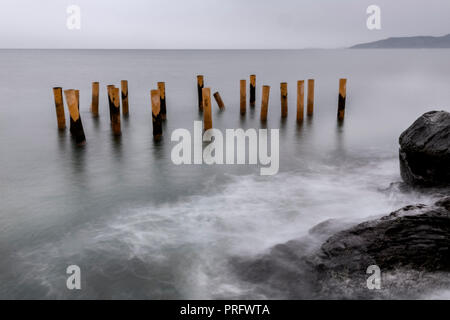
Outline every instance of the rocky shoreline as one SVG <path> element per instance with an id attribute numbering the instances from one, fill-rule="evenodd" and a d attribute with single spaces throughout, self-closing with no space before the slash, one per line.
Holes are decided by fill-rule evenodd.
<path id="1" fill-rule="evenodd" d="M 234 257 L 230 262 L 232 268 L 240 279 L 258 287 L 258 291 L 272 298 L 289 299 L 350 299 L 421 298 L 429 290 L 450 290 L 450 117 L 450 113 L 443 111 L 432 111 L 423 115 L 399 137 L 400 147 L 399 154 L 401 175 L 405 183 L 405 188 L 413 188 L 425 192 L 434 192 L 444 196 L 433 205 L 415 204 L 409 205 L 380 218 L 353 225 L 351 222 L 330 220 L 325 221 L 311 229 L 308 236 L 277 245 L 264 254 L 254 258 Z M 375 266 L 381 270 L 381 289 L 374 290 L 368 289 L 368 266 Z"/>

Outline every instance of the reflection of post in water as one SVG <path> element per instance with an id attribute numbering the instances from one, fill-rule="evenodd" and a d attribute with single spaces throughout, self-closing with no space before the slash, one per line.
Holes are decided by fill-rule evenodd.
<path id="1" fill-rule="evenodd" d="M 86 151 L 87 151 L 85 147 L 80 148 L 77 144 L 71 144 L 69 148 L 70 152 L 71 152 L 69 157 L 72 170 L 70 175 L 68 179 L 74 188 L 81 192 L 86 192 L 86 183 L 84 183 L 86 178 L 90 178 L 86 174 Z"/>
<path id="2" fill-rule="evenodd" d="M 66 148 L 66 140 L 67 142 L 66 135 L 66 130 L 58 130 L 58 142 L 59 150 L 64 151 Z"/>
<path id="3" fill-rule="evenodd" d="M 344 157 L 346 153 L 345 146 L 345 138 L 344 136 L 345 132 L 341 121 L 337 121 L 336 128 L 336 144 L 335 142 L 336 150 L 336 157 L 338 161 L 343 155 Z"/>
<path id="4" fill-rule="evenodd" d="M 112 137 L 111 146 L 112 150 L 114 153 L 114 159 L 120 164 L 124 163 L 120 160 L 122 160 L 122 139 L 120 135 L 113 135 Z"/>

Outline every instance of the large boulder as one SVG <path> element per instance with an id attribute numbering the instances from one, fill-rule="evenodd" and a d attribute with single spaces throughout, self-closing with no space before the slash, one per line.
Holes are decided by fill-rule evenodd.
<path id="1" fill-rule="evenodd" d="M 406 130 L 401 135 L 399 139 L 400 147 L 399 155 L 400 161 L 400 170 L 402 178 L 405 182 L 411 185 L 422 186 L 445 186 L 450 185 L 450 113 L 445 111 L 432 111 L 426 113 L 419 118 Z"/>
<path id="2" fill-rule="evenodd" d="M 254 258 L 240 257 L 232 259 L 231 263 L 239 278 L 255 285 L 259 293 L 268 298 L 364 298 L 419 298 L 429 290 L 437 290 L 450 287 L 450 197 L 446 197 L 432 206 L 420 205 L 407 206 L 384 217 L 358 224 L 349 228 L 332 220 L 322 223 L 312 229 L 308 237 L 287 242 L 274 247 L 264 254 Z M 376 265 L 381 269 L 382 277 L 381 290 L 369 290 L 367 286 L 367 268 L 372 265 Z M 319 246 L 313 244 L 317 241 L 322 242 L 325 235 L 330 232 L 335 233 Z"/>

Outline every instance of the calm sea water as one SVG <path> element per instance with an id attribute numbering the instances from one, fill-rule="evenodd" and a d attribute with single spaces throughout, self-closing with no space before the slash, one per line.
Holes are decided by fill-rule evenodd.
<path id="1" fill-rule="evenodd" d="M 397 156 L 399 134 L 419 116 L 429 110 L 450 110 L 450 66 L 448 50 L 314 50 L 292 51 L 146 51 L 2 50 L 0 54 L 0 94 L 2 99 L 0 113 L 0 298 L 147 298 L 151 299 L 174 298 L 273 298 L 248 284 L 240 282 L 227 265 L 229 258 L 237 255 L 256 256 L 276 244 L 300 237 L 316 224 L 330 218 L 360 219 L 387 213 L 406 204 L 433 202 L 432 196 L 385 190 L 391 183 L 400 181 Z M 201 118 L 197 110 L 196 74 L 204 74 L 206 86 L 219 91 L 226 105 L 226 112 L 220 112 L 213 101 L 213 126 L 217 128 L 262 128 L 259 121 L 261 84 L 272 86 L 267 128 L 280 128 L 280 172 L 274 176 L 260 176 L 258 165 L 207 165 L 175 166 L 170 159 L 171 148 L 170 133 L 177 128 L 193 129 L 193 121 Z M 80 109 L 88 144 L 82 148 L 74 146 L 67 129 L 63 134 L 57 131 L 52 90 L 54 86 L 80 89 Z M 110 130 L 106 90 L 108 84 L 119 86 L 121 78 L 129 81 L 130 117 L 122 120 L 122 136 L 114 139 Z M 168 119 L 164 126 L 164 138 L 160 144 L 153 143 L 149 92 L 158 81 L 166 81 Z M 296 80 L 316 79 L 315 115 L 299 127 L 295 122 Z M 257 104 L 243 119 L 239 114 L 239 80 L 257 74 Z M 346 118 L 343 127 L 336 124 L 338 81 L 340 77 L 348 77 Z M 80 266 L 82 274 L 82 291 L 66 290 L 66 267 L 73 264 Z M 94 119 L 89 112 L 92 81 L 100 81 L 100 119 Z M 288 82 L 289 117 L 285 122 L 280 119 L 280 82 Z"/>

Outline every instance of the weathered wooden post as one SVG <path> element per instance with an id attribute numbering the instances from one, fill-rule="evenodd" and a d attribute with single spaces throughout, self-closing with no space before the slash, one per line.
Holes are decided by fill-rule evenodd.
<path id="1" fill-rule="evenodd" d="M 261 111 L 260 120 L 263 121 L 267 121 L 268 106 L 269 100 L 270 86 L 264 85 L 262 88 L 262 94 L 261 107 Z"/>
<path id="2" fill-rule="evenodd" d="M 307 106 L 307 114 L 308 116 L 312 116 L 313 115 L 314 107 L 314 87 L 315 83 L 314 79 L 309 79 L 308 82 L 308 87 Z"/>
<path id="3" fill-rule="evenodd" d="M 287 118 L 288 112 L 288 104 L 287 95 L 288 93 L 287 88 L 287 84 L 288 83 L 284 82 L 280 84 L 281 102 L 281 117 L 283 118 Z"/>
<path id="4" fill-rule="evenodd" d="M 80 108 L 80 100 L 79 95 L 80 97 L 80 91 L 76 89 L 75 88 L 75 92 L 77 101 L 77 107 L 79 111 Z"/>
<path id="5" fill-rule="evenodd" d="M 72 132 L 76 129 L 74 129 L 75 121 L 74 122 L 71 116 L 69 123 L 70 123 L 70 128 L 69 126 L 70 130 L 69 128 L 71 134 L 74 135 L 74 132 Z M 75 89 L 74 91 L 77 104 L 77 108 L 79 111 L 79 90 L 77 90 Z"/>
<path id="6" fill-rule="evenodd" d="M 128 92 L 128 81 L 126 80 L 121 80 L 121 91 L 122 109 L 122 114 L 125 116 L 129 114 Z"/>
<path id="7" fill-rule="evenodd" d="M 96 117 L 99 115 L 99 82 L 92 82 L 92 95 L 91 110 L 92 114 Z"/>
<path id="8" fill-rule="evenodd" d="M 198 105 L 200 113 L 202 110 L 203 112 L 203 105 L 202 90 L 204 86 L 204 79 L 203 75 L 197 75 L 197 81 L 198 99 Z"/>
<path id="9" fill-rule="evenodd" d="M 250 106 L 253 107 L 255 106 L 255 99 L 256 75 L 250 75 L 250 87 L 249 85 L 250 93 Z"/>
<path id="10" fill-rule="evenodd" d="M 344 119 L 345 114 L 346 94 L 346 87 L 347 79 L 343 78 L 339 80 L 339 90 L 338 107 L 338 111 L 337 116 L 339 121 L 343 121 Z"/>
<path id="11" fill-rule="evenodd" d="M 120 110 L 120 103 L 119 88 L 112 88 L 111 91 L 112 104 L 113 108 L 112 107 L 111 121 L 111 125 L 113 133 L 115 136 L 121 135 L 121 131 Z"/>
<path id="12" fill-rule="evenodd" d="M 242 80 L 240 80 L 240 113 L 241 115 L 245 115 L 246 111 L 246 80 L 244 79 Z"/>
<path id="13" fill-rule="evenodd" d="M 112 92 L 115 87 L 114 85 L 108 85 L 107 87 L 107 91 L 109 107 L 110 120 L 112 123 L 112 117 L 114 105 L 113 103 Z"/>
<path id="14" fill-rule="evenodd" d="M 65 116 L 63 100 L 62 93 L 62 88 L 60 87 L 54 87 L 53 90 L 55 105 L 57 119 L 58 129 L 63 131 L 66 127 Z"/>
<path id="15" fill-rule="evenodd" d="M 70 118 L 73 124 L 71 132 L 74 138 L 77 145 L 81 145 L 85 144 L 86 140 L 83 128 L 79 111 L 78 101 L 75 90 L 71 89 L 69 90 L 65 90 L 64 92 L 69 110 Z"/>
<path id="16" fill-rule="evenodd" d="M 220 92 L 215 92 L 214 95 L 214 97 L 217 103 L 220 110 L 222 110 L 226 107 L 225 106 L 222 99 L 221 98 L 220 94 L 218 93 Z"/>
<path id="17" fill-rule="evenodd" d="M 154 140 L 157 141 L 161 140 L 162 136 L 162 120 L 161 116 L 160 99 L 160 94 L 159 90 L 151 90 L 150 94 L 151 96 L 152 113 L 153 135 Z"/>
<path id="18" fill-rule="evenodd" d="M 162 120 L 166 120 L 167 119 L 166 110 L 166 101 L 165 86 L 165 82 L 158 82 L 157 84 L 160 92 L 160 100 L 161 116 Z"/>
<path id="19" fill-rule="evenodd" d="M 300 123 L 303 121 L 304 117 L 304 80 L 299 80 L 297 83 L 297 122 Z"/>
<path id="20" fill-rule="evenodd" d="M 211 100 L 210 89 L 211 88 L 203 88 L 202 90 L 203 104 L 203 109 L 204 127 L 204 131 L 205 131 L 212 128 Z"/>

